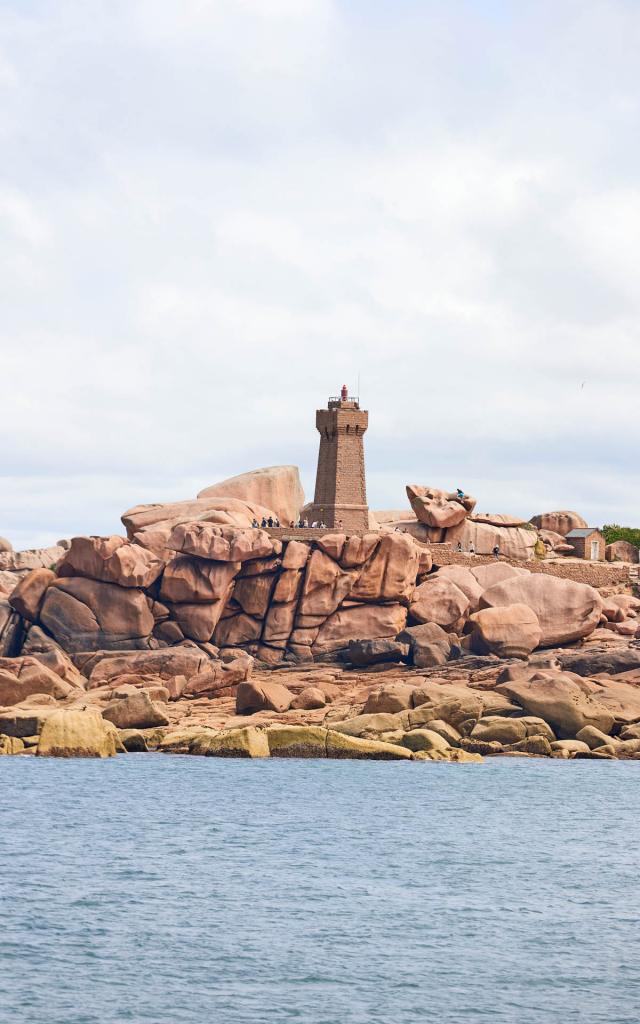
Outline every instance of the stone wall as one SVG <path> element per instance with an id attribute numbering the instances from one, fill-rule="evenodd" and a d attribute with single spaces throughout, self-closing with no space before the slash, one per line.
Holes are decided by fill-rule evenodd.
<path id="1" fill-rule="evenodd" d="M 618 584 L 628 584 L 632 582 L 629 565 L 603 562 L 551 560 L 522 561 L 501 557 L 500 561 L 537 573 L 542 573 L 586 584 L 598 588 Z M 430 548 L 435 565 L 460 565 L 468 567 L 472 565 L 487 564 L 495 561 L 495 557 L 488 555 L 471 555 L 454 551 L 449 544 L 432 544 Z"/>

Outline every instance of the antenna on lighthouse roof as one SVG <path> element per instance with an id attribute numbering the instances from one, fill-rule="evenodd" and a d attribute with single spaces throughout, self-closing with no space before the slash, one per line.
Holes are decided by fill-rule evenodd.
<path id="1" fill-rule="evenodd" d="M 358 371 L 357 382 L 357 390 L 358 400 L 360 400 L 360 371 Z"/>

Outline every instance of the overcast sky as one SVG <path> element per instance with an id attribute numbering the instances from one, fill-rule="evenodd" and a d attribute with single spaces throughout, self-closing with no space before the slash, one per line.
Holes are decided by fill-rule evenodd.
<path id="1" fill-rule="evenodd" d="M 296 462 L 311 493 L 318 445 L 313 412 L 345 382 L 360 391 L 371 418 L 366 444 L 370 506 L 403 508 L 406 482 L 462 488 L 478 496 L 478 509 L 527 515 L 554 508 L 577 508 L 592 524 L 615 521 L 640 527 L 638 392 L 640 375 L 640 2 L 634 0 L 181 0 L 0 0 L 0 533 L 22 548 L 77 534 L 122 532 L 118 515 L 137 503 L 188 498 L 215 480 L 264 465 Z"/>

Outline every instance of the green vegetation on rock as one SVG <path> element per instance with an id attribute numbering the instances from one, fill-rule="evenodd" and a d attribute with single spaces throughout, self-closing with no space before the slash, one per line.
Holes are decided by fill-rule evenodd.
<path id="1" fill-rule="evenodd" d="M 602 532 L 604 536 L 606 543 L 610 544 L 616 541 L 621 540 L 627 541 L 637 547 L 640 547 L 640 528 L 623 527 L 617 524 L 607 524 L 602 527 Z"/>

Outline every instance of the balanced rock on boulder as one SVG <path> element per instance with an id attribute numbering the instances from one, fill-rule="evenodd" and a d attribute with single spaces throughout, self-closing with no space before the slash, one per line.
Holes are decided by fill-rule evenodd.
<path id="1" fill-rule="evenodd" d="M 407 494 L 412 508 L 419 522 L 427 526 L 441 529 L 455 526 L 464 521 L 475 506 L 475 499 L 467 495 L 460 498 L 456 492 L 450 493 L 443 490 L 413 484 L 406 487 Z"/>

